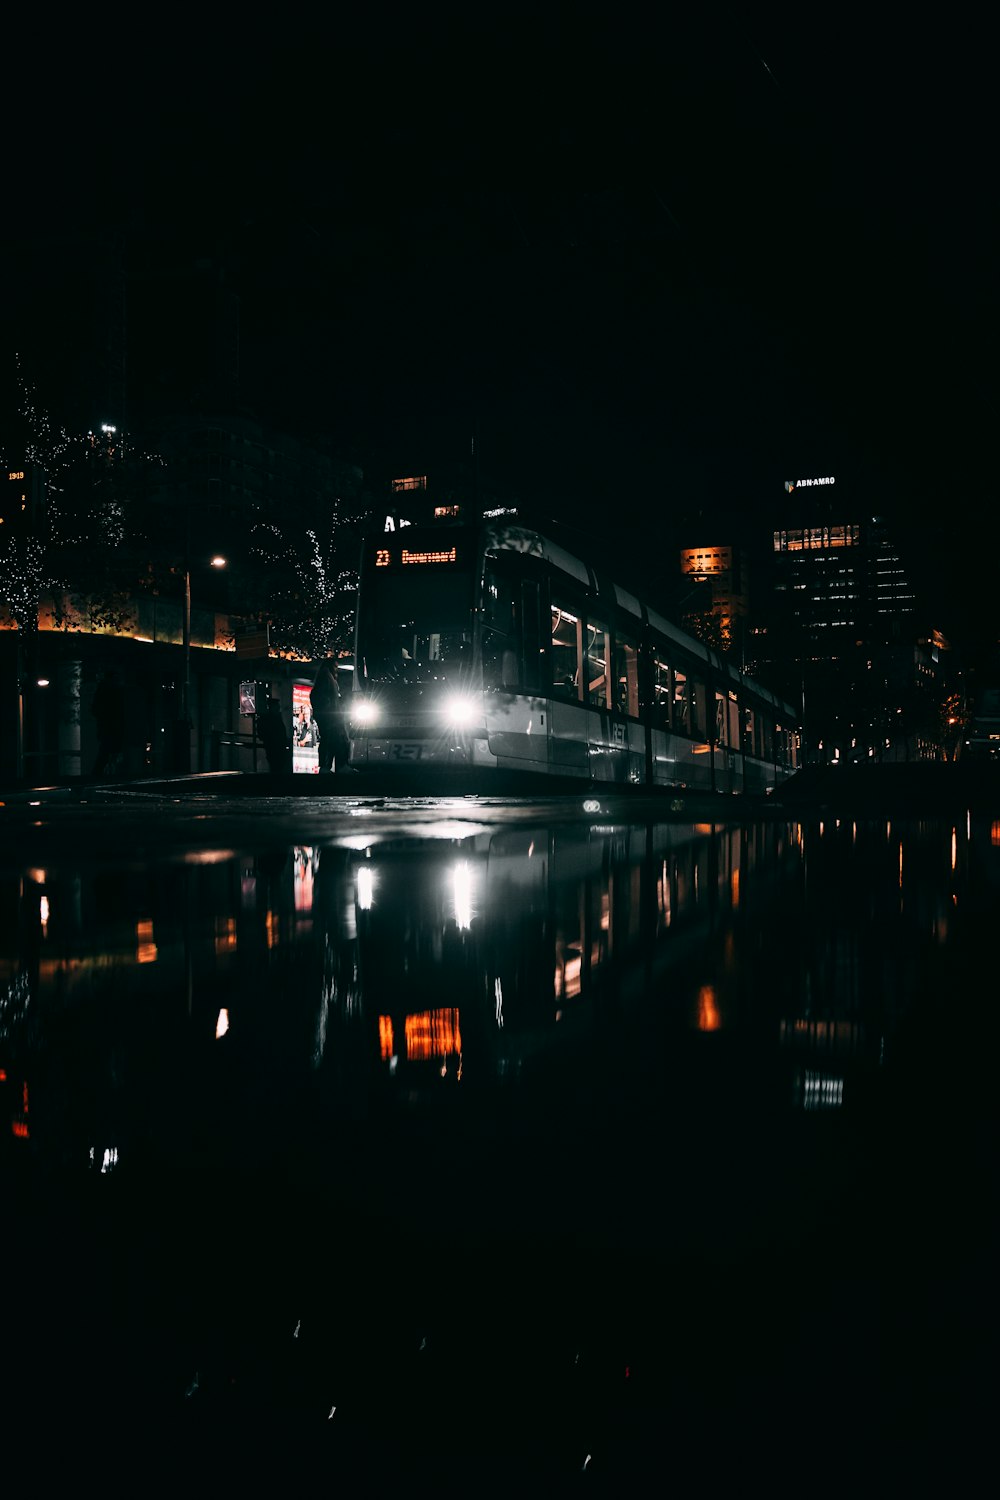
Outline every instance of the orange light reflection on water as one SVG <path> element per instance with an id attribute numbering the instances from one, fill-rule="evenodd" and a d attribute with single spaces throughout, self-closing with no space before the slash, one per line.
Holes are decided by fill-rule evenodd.
<path id="1" fill-rule="evenodd" d="M 713 985 L 705 985 L 700 988 L 698 1000 L 698 1013 L 697 1026 L 700 1031 L 715 1031 L 721 1028 L 721 1016 L 717 1005 L 715 989 Z"/>

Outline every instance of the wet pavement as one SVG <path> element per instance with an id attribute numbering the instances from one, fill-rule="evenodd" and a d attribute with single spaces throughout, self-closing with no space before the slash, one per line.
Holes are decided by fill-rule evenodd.
<path id="1" fill-rule="evenodd" d="M 4 800 L 0 813 L 0 1165 L 7 1208 L 3 1399 L 17 1459 L 39 1482 L 74 1481 L 90 1461 L 124 1484 L 337 1484 L 375 1495 L 400 1486 L 495 1493 L 534 1481 L 550 1492 L 798 1490 L 973 1484 L 990 1428 L 995 1310 L 995 929 L 1000 889 L 1000 808 L 950 817 L 835 819 L 818 810 L 717 823 L 612 800 L 356 796 L 278 797 L 148 788 L 79 788 Z"/>

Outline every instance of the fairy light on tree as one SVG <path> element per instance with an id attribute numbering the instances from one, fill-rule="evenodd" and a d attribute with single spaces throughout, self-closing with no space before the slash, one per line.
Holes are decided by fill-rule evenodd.
<path id="1" fill-rule="evenodd" d="M 0 529 L 0 604 L 4 605 L 17 629 L 29 640 L 37 630 L 39 604 L 42 594 L 53 583 L 48 567 L 47 522 L 39 512 L 48 508 L 35 506 L 31 511 L 29 524 L 19 527 L 8 524 Z M 18 357 L 16 363 L 19 451 L 0 455 L 0 467 L 11 481 L 20 473 L 33 472 L 39 479 L 39 488 L 47 491 L 50 477 L 65 463 L 70 441 L 66 432 L 54 433 L 48 414 L 36 407 L 33 388 L 25 381 Z"/>
<path id="2" fill-rule="evenodd" d="M 39 602 L 47 581 L 44 563 L 44 548 L 37 538 L 6 535 L 0 538 L 0 603 L 5 605 L 18 630 L 28 636 L 37 630 Z"/>
<path id="3" fill-rule="evenodd" d="M 275 524 L 256 525 L 251 536 L 251 556 L 263 571 L 262 611 L 269 618 L 272 644 L 281 652 L 308 659 L 350 652 L 353 626 L 353 605 L 357 584 L 357 572 L 343 566 L 333 538 L 324 546 L 314 530 L 308 528 L 297 545 Z"/>
<path id="4" fill-rule="evenodd" d="M 51 596 L 55 623 L 64 626 L 70 618 L 70 599 L 84 603 L 91 628 L 114 631 L 125 628 L 141 573 L 136 545 L 142 540 L 130 523 L 137 498 L 144 494 L 151 472 L 163 462 L 156 455 L 134 452 L 114 426 L 105 423 L 99 432 L 72 435 L 54 424 L 48 411 L 41 406 L 17 356 L 15 360 L 17 407 L 15 426 L 18 451 L 0 455 L 0 464 L 25 463 L 41 475 L 42 500 L 27 535 L 0 537 L 0 600 L 27 641 L 36 633 L 42 597 Z"/>
<path id="5" fill-rule="evenodd" d="M 268 619 L 271 642 L 280 654 L 312 661 L 330 655 L 347 655 L 353 650 L 354 614 L 358 577 L 355 561 L 358 550 L 358 527 L 372 502 L 362 489 L 340 482 L 341 492 L 329 508 L 329 525 L 323 534 L 315 525 L 299 531 L 270 522 L 259 521 L 251 530 L 248 590 L 258 617 Z"/>

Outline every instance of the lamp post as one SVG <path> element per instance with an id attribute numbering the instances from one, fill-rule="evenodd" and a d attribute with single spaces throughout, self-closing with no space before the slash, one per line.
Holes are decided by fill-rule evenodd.
<path id="1" fill-rule="evenodd" d="M 182 635 L 184 660 L 180 712 L 181 731 L 185 738 L 182 747 L 183 770 L 191 770 L 191 732 L 193 727 L 190 709 L 191 697 L 191 568 L 189 535 L 185 535 L 185 543 Z M 226 567 L 227 558 L 218 555 L 211 557 L 210 566 L 219 569 Z"/>

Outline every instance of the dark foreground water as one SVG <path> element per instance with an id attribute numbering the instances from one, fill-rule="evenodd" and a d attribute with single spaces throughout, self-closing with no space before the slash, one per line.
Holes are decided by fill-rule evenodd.
<path id="1" fill-rule="evenodd" d="M 45 1482 L 206 1492 L 240 1484 L 279 1493 L 508 1492 L 700 1493 L 904 1490 L 936 1479 L 963 1493 L 990 1446 L 995 1361 L 997 925 L 1000 914 L 1000 818 L 764 821 L 746 826 L 601 822 L 585 815 L 402 810 L 297 806 L 178 812 L 152 803 L 129 821 L 28 828 L 4 843 L 0 885 L 0 1158 L 3 1212 L 3 1465 Z"/>

